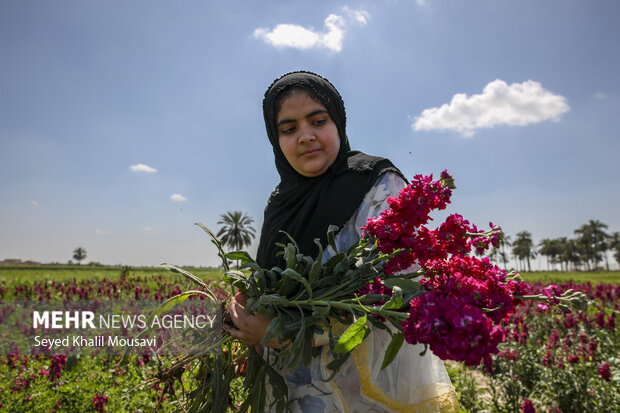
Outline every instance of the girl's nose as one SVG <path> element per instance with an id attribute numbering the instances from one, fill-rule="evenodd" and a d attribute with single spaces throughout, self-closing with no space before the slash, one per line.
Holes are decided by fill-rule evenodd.
<path id="1" fill-rule="evenodd" d="M 308 143 L 313 141 L 317 138 L 316 137 L 314 133 L 311 129 L 312 128 L 303 128 L 301 131 L 299 138 L 299 143 Z"/>

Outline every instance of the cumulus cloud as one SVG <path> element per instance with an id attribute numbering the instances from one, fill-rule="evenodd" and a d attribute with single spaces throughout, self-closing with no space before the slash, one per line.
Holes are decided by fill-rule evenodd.
<path id="1" fill-rule="evenodd" d="M 95 232 L 99 235 L 108 235 L 109 233 L 109 231 L 97 228 L 96 230 L 95 228 Z"/>
<path id="2" fill-rule="evenodd" d="M 302 26 L 293 24 L 278 24 L 271 30 L 264 28 L 257 28 L 253 34 L 255 38 L 259 38 L 277 48 L 281 48 L 290 47 L 299 49 L 322 48 L 326 48 L 337 53 L 341 51 L 346 27 L 351 20 L 362 25 L 366 25 L 369 15 L 366 11 L 360 10 L 354 10 L 344 7 L 343 10 L 347 16 L 331 14 L 324 20 L 324 32 L 315 31 L 313 28 L 306 28 Z"/>
<path id="3" fill-rule="evenodd" d="M 139 164 L 131 165 L 129 168 L 132 172 L 136 172 L 141 173 L 139 172 L 148 173 L 156 173 L 157 171 L 158 170 L 147 165 L 141 163 L 137 163 Z"/>
<path id="4" fill-rule="evenodd" d="M 144 232 L 148 233 L 152 232 L 152 227 L 148 226 L 145 226 L 143 229 Z"/>
<path id="5" fill-rule="evenodd" d="M 183 202 L 187 201 L 187 197 L 186 197 L 182 195 L 177 193 L 170 196 L 170 198 L 172 201 L 179 202 Z"/>
<path id="6" fill-rule="evenodd" d="M 465 94 L 455 94 L 450 103 L 444 104 L 440 107 L 425 109 L 420 115 L 416 117 L 413 126 L 413 130 L 454 130 L 459 132 L 464 136 L 473 136 L 476 130 L 482 128 L 490 128 L 496 125 L 515 125 L 522 126 L 541 122 L 547 120 L 559 121 L 561 115 L 570 110 L 565 97 L 554 94 L 544 89 L 539 82 L 529 80 L 522 83 L 514 83 L 509 85 L 504 81 L 498 79 L 487 84 L 482 93 L 469 97 Z"/>
<path id="7" fill-rule="evenodd" d="M 598 92 L 594 94 L 595 98 L 599 99 L 603 100 L 601 99 L 605 99 L 607 98 L 607 94 L 603 92 Z"/>
<path id="8" fill-rule="evenodd" d="M 428 4 L 428 0 L 415 0 L 416 3 L 420 6 L 427 6 Z"/>
<path id="9" fill-rule="evenodd" d="M 31 203 L 31 205 L 35 206 L 39 206 L 39 205 L 38 201 L 34 200 L 32 200 Z"/>

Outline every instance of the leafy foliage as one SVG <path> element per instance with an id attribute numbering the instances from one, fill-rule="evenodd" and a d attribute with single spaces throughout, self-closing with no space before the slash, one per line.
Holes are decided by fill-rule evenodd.
<path id="1" fill-rule="evenodd" d="M 77 247 L 73 252 L 73 257 L 77 262 L 78 260 L 78 264 L 82 262 L 81 261 L 85 259 L 87 255 L 87 253 L 85 249 L 81 247 Z"/>

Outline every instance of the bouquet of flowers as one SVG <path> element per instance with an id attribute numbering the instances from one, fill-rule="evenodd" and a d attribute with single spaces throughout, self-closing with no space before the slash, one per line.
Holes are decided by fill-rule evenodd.
<path id="1" fill-rule="evenodd" d="M 550 287 L 538 295 L 528 295 L 529 287 L 516 272 L 508 273 L 485 257 L 471 255 L 473 249 L 480 256 L 491 246 L 498 248 L 502 238 L 501 228 L 490 224 L 490 230 L 482 231 L 458 214 L 452 214 L 434 230 L 427 227 L 431 211 L 445 209 L 455 188 L 453 179 L 445 170 L 437 181 L 430 176 L 417 175 L 396 197 L 387 198 L 390 208 L 366 223 L 360 240 L 345 251 L 339 251 L 334 240 L 337 227 L 330 227 L 327 234 L 330 257 L 325 261 L 323 246 L 316 240 L 319 251 L 316 257 L 303 255 L 291 237 L 289 243 L 280 245 L 286 268 L 263 269 L 244 251 L 225 253 L 216 237 L 205 228 L 218 248 L 226 270 L 224 279 L 233 294 L 237 291 L 247 295 L 246 311 L 259 313 L 273 318 L 262 343 L 266 344 L 277 338 L 283 346 L 272 365 L 252 348 L 224 334 L 221 340 L 179 360 L 176 369 L 161 373 L 160 381 L 170 380 L 181 365 L 200 356 L 201 361 L 197 376 L 201 385 L 190 394 L 186 411 L 224 411 L 230 407 L 230 380 L 242 373 L 247 397 L 237 410 L 259 412 L 266 411 L 267 379 L 277 411 L 286 411 L 287 387 L 275 367 L 293 370 L 301 363 L 309 366 L 313 353 L 313 338 L 318 327 L 329 332 L 329 350 L 332 356 L 327 368 L 335 373 L 359 344 L 370 334 L 371 327 L 387 330 L 392 338 L 381 366 L 388 366 L 403 345 L 421 343 L 441 359 L 459 361 L 471 366 L 490 363 L 505 335 L 501 323 L 512 315 L 516 307 L 526 300 L 539 300 L 541 305 L 556 304 L 560 310 L 569 311 L 569 306 L 584 306 L 586 301 L 584 294 Z M 243 271 L 229 269 L 227 260 L 240 260 Z M 167 266 L 205 286 L 200 280 L 178 268 Z"/>

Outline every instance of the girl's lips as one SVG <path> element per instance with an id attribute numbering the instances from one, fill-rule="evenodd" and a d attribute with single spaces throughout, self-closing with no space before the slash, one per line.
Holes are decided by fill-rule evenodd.
<path id="1" fill-rule="evenodd" d="M 320 149 L 313 149 L 315 150 L 311 150 L 301 153 L 300 157 L 301 156 L 311 156 L 320 152 Z"/>

